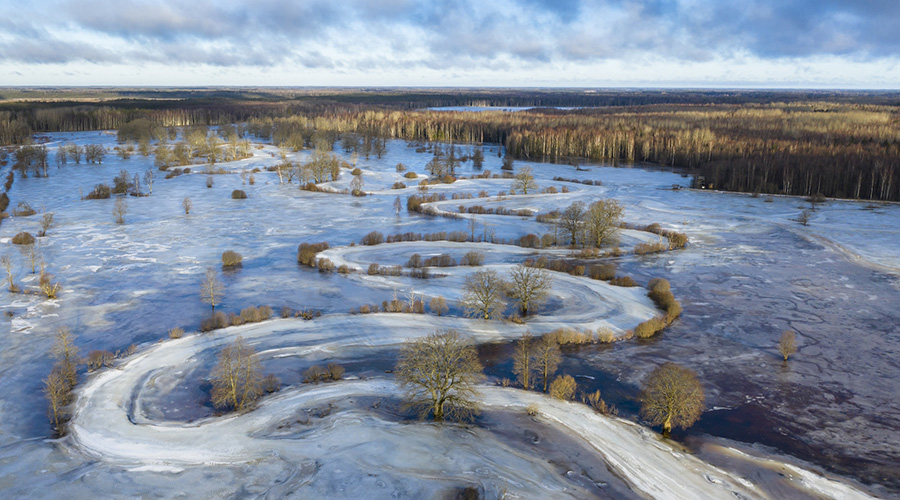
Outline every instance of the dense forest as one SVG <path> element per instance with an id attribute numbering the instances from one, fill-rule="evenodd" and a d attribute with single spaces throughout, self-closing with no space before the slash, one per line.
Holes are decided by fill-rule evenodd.
<path id="1" fill-rule="evenodd" d="M 33 135 L 45 132 L 115 129 L 141 117 L 167 128 L 244 122 L 252 132 L 295 148 L 314 146 L 313 136 L 333 142 L 350 133 L 367 145 L 373 137 L 465 143 L 502 142 L 512 157 L 557 162 L 596 160 L 618 163 L 643 162 L 683 168 L 713 188 L 737 191 L 900 201 L 900 93 L 817 91 L 662 91 L 383 89 L 201 89 L 18 90 L 0 91 L 0 144 L 27 144 Z M 439 106 L 485 106 L 541 106 L 526 112 L 434 112 L 424 108 Z M 580 109 L 556 109 L 551 106 L 575 107 Z"/>

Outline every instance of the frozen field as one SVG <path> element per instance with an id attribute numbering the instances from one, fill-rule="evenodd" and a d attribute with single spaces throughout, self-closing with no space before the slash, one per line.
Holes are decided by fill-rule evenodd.
<path id="1" fill-rule="evenodd" d="M 485 414 L 471 426 L 441 426 L 413 421 L 396 408 L 399 395 L 389 374 L 402 341 L 450 327 L 472 334 L 478 342 L 504 345 L 527 330 L 539 335 L 559 327 L 610 328 L 619 335 L 656 313 L 643 288 L 624 288 L 555 272 L 551 299 L 524 325 L 463 319 L 456 304 L 468 267 L 438 268 L 433 280 L 365 275 L 368 264 L 400 265 L 413 254 L 460 256 L 473 249 L 485 253 L 485 267 L 503 271 L 540 251 L 485 243 L 421 242 L 358 246 L 365 233 L 469 231 L 469 218 L 504 240 L 552 230 L 532 217 L 478 215 L 456 220 L 406 212 L 405 200 L 417 187 L 393 168 L 399 161 L 421 175 L 430 156 L 393 140 L 383 158 L 359 159 L 369 197 L 303 192 L 263 169 L 276 163 L 277 148 L 265 144 L 249 159 L 219 165 L 235 175 L 216 175 L 210 189 L 203 173 L 157 180 L 149 197 L 129 198 L 125 225 L 113 223 L 113 200 L 80 200 L 79 194 L 127 169 L 132 175 L 152 167 L 152 157 L 121 160 L 109 153 L 101 165 L 52 165 L 49 178 L 16 178 L 9 197 L 55 214 L 56 224 L 38 245 L 47 267 L 65 287 L 58 301 L 0 291 L 0 347 L 0 497 L 144 497 L 445 498 L 470 485 L 481 489 L 488 498 L 784 498 L 835 498 L 896 497 L 900 491 L 900 386 L 895 382 L 900 374 L 900 206 L 831 201 L 816 209 L 807 227 L 793 221 L 809 204 L 801 200 L 670 189 L 690 179 L 662 170 L 529 163 L 540 187 L 569 187 L 568 193 L 494 197 L 512 186 L 511 179 L 469 179 L 432 187 L 429 192 L 491 194 L 493 198 L 440 201 L 437 209 L 457 213 L 459 204 L 545 211 L 611 196 L 625 204 L 627 222 L 661 225 L 690 235 L 689 248 L 664 254 L 615 258 L 620 270 L 644 284 L 652 277 L 666 277 L 685 309 L 683 317 L 656 339 L 568 349 L 560 371 L 575 376 L 584 392 L 599 389 L 620 408 L 622 419 L 600 417 L 586 406 L 496 386 L 497 378 L 509 376 L 507 362 L 486 363 Z M 697 425 L 669 441 L 634 423 L 638 383 L 657 365 L 670 359 L 697 370 L 707 392 L 708 411 Z M 57 326 L 69 325 L 83 354 L 95 349 L 118 351 L 137 344 L 139 351 L 116 367 L 81 378 L 70 437 L 51 441 L 40 383 L 52 364 L 47 354 Z M 246 415 L 218 417 L 209 403 L 206 378 L 219 348 L 240 335 L 257 348 L 267 372 L 275 372 L 287 386 Z M 236 311 L 251 305 L 322 310 L 317 320 L 281 319 L 202 334 L 193 333 L 209 311 L 197 294 L 204 270 L 230 248 L 245 256 L 242 268 L 220 274 L 227 288 L 221 311 Z M 447 297 L 449 316 L 389 314 L 349 315 L 349 309 L 409 295 Z M 18 284 L 34 285 L 26 255 L 9 242 L 18 231 L 38 232 L 40 215 L 5 219 L 0 227 L 0 251 L 13 255 Z M 328 241 L 332 247 L 321 255 L 359 271 L 350 275 L 324 274 L 296 265 L 298 243 Z M 348 367 L 347 381 L 323 385 L 301 384 L 302 374 L 310 365 L 336 361 Z M 785 366 L 774 348 L 782 329 L 796 329 L 801 351 Z M 115 144 L 114 134 L 54 134 L 47 146 L 52 150 L 62 142 Z M 500 173 L 497 146 L 485 147 L 485 168 Z M 623 249 L 656 237 L 630 230 L 623 237 Z M 602 180 L 602 187 L 551 180 L 555 177 Z M 190 332 L 184 339 L 159 342 L 177 325 Z M 259 166 L 252 186 L 236 174 Z M 333 188 L 347 188 L 351 175 L 345 170 Z M 232 189 L 245 189 L 248 200 L 231 200 Z M 537 418 L 524 415 L 529 403 L 541 408 Z M 190 216 L 180 207 L 185 196 L 194 202 Z M 398 216 L 391 207 L 398 195 L 405 205 Z M 399 180 L 411 187 L 390 189 Z M 459 173 L 474 173 L 469 162 Z"/>

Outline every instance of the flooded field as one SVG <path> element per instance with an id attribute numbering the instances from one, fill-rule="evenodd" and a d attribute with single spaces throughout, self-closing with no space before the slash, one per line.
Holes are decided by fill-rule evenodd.
<path id="1" fill-rule="evenodd" d="M 569 321 L 628 329 L 646 314 L 646 297 L 617 296 L 612 305 L 599 306 L 604 291 L 560 275 L 549 303 L 526 326 L 477 324 L 459 317 L 460 268 L 434 280 L 320 273 L 297 265 L 298 243 L 328 241 L 334 255 L 352 264 L 402 264 L 411 252 L 427 252 L 423 245 L 344 248 L 375 229 L 384 233 L 470 231 L 470 220 L 424 216 L 404 209 L 406 197 L 416 193 L 416 185 L 394 169 L 400 161 L 422 176 L 431 155 L 393 140 L 382 158 L 359 158 L 368 197 L 302 191 L 264 169 L 277 162 L 277 148 L 263 143 L 250 159 L 219 165 L 231 174 L 210 176 L 197 172 L 164 180 L 160 171 L 150 196 L 129 199 L 124 225 L 113 222 L 113 200 L 82 200 L 80 196 L 126 169 L 133 176 L 152 168 L 152 157 L 105 158 L 102 164 L 52 166 L 49 178 L 16 178 L 9 198 L 55 214 L 56 223 L 36 245 L 46 266 L 65 287 L 58 301 L 0 291 L 0 384 L 0 489 L 13 496 L 56 497 L 63 490 L 77 498 L 114 488 L 124 497 L 144 495 L 217 497 L 242 489 L 236 497 L 313 493 L 348 498 L 370 489 L 403 498 L 440 495 L 469 480 L 497 495 L 510 480 L 509 491 L 528 491 L 531 479 L 561 496 L 615 498 L 635 497 L 634 482 L 601 470 L 602 460 L 592 458 L 587 476 L 560 474 L 577 463 L 579 434 L 510 414 L 499 403 L 470 429 L 442 430 L 365 410 L 380 393 L 395 397 L 389 377 L 399 341 L 436 328 L 472 329 L 492 384 L 511 374 L 510 342 L 527 329 L 539 334 Z M 541 212 L 613 196 L 624 204 L 627 223 L 657 223 L 690 236 L 688 248 L 661 254 L 613 258 L 620 271 L 644 284 L 653 277 L 666 277 L 684 308 L 683 316 L 656 338 L 565 349 L 559 372 L 575 376 L 582 391 L 601 390 L 626 419 L 638 421 L 636 397 L 641 380 L 661 362 L 674 361 L 696 370 L 706 390 L 708 411 L 695 426 L 672 436 L 712 465 L 760 483 L 759 489 L 777 498 L 784 481 L 761 461 L 771 459 L 836 474 L 864 491 L 889 498 L 900 495 L 900 384 L 900 205 L 831 201 L 816 208 L 807 227 L 793 220 L 810 205 L 799 198 L 765 197 L 674 189 L 691 181 L 675 172 L 649 168 L 516 162 L 516 167 L 532 166 L 539 187 L 568 187 L 568 192 L 495 198 L 513 184 L 510 179 L 467 179 L 429 189 L 449 194 L 489 191 L 492 198 L 437 203 L 444 211 L 475 203 Z M 178 368 L 158 374 L 108 394 L 141 402 L 138 421 L 183 423 L 215 419 L 205 380 L 218 346 L 232 333 L 185 337 L 183 350 L 157 344 L 173 326 L 192 332 L 209 313 L 198 292 L 205 268 L 219 265 L 223 250 L 236 250 L 245 257 L 241 269 L 220 273 L 226 289 L 221 311 L 236 311 L 251 305 L 320 310 L 325 316 L 298 326 L 276 322 L 240 331 L 272 352 L 264 366 L 289 386 L 301 386 L 303 372 L 314 363 L 342 362 L 363 404 L 320 417 L 326 423 L 313 426 L 316 441 L 339 451 L 313 459 L 297 458 L 278 437 L 261 438 L 301 394 L 281 394 L 259 415 L 267 424 L 247 430 L 225 417 L 220 425 L 256 455 L 255 463 L 234 462 L 218 447 L 193 462 L 184 456 L 145 462 L 127 453 L 129 433 L 94 415 L 83 420 L 110 427 L 108 436 L 85 424 L 82 429 L 96 441 L 51 440 L 41 380 L 52 366 L 47 354 L 58 326 L 71 327 L 83 354 L 96 349 L 123 351 L 132 346 Z M 448 297 L 451 315 L 408 320 L 388 314 L 369 317 L 347 314 L 350 309 L 411 292 Z M 38 232 L 40 214 L 4 220 L 0 229 L 0 247 L 13 258 L 18 284 L 36 286 L 26 250 L 9 242 L 18 231 Z M 531 217 L 475 215 L 476 229 L 506 239 L 553 230 Z M 429 442 L 448 457 L 445 489 L 429 489 L 430 470 L 415 468 Z M 537 448 L 555 464 L 525 461 L 526 440 L 516 438 L 516 427 L 524 433 L 569 434 Z M 47 144 L 51 150 L 63 143 L 115 145 L 114 135 L 95 132 L 51 135 Z M 522 248 L 498 246 L 485 263 L 500 269 L 529 257 Z M 775 345 L 785 329 L 797 331 L 800 352 L 783 364 Z M 373 465 L 371 458 L 411 438 L 405 459 Z M 499 147 L 487 145 L 484 169 L 500 173 Z M 174 474 L 198 490 L 185 492 L 166 482 Z M 553 177 L 602 181 L 602 186 L 556 181 Z M 761 458 L 757 462 L 717 448 L 736 449 Z M 351 176 L 346 170 L 332 187 L 346 189 Z M 247 200 L 230 199 L 233 189 L 245 190 Z M 121 448 L 120 457 L 109 460 L 100 453 Z M 181 207 L 186 196 L 194 205 L 188 216 Z M 211 443 L 206 433 L 195 438 L 198 447 Z M 476 174 L 470 163 L 462 165 L 460 175 Z M 236 174 L 258 168 L 253 181 Z M 360 449 L 353 438 L 375 436 Z M 404 207 L 398 215 L 392 206 L 399 195 Z M 642 240 L 634 235 L 623 239 L 624 247 Z M 346 437 L 328 429 L 350 427 Z M 380 470 L 381 478 L 366 477 L 369 470 Z M 84 402 L 80 416 L 95 412 Z M 509 447 L 490 457 L 491 447 Z M 390 189 L 402 180 L 411 187 Z M 299 161 L 310 153 L 291 153 Z"/>

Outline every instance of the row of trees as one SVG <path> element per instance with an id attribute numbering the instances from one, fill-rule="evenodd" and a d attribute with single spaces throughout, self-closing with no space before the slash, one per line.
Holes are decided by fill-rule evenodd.
<path id="1" fill-rule="evenodd" d="M 435 421 L 469 419 L 478 412 L 480 395 L 476 385 L 484 379 L 483 368 L 469 339 L 455 331 L 445 331 L 407 342 L 401 350 L 395 373 L 401 387 L 405 392 L 406 406 L 416 410 L 421 418 L 432 416 Z M 654 425 L 660 425 L 667 436 L 674 427 L 687 428 L 699 419 L 705 409 L 705 394 L 696 374 L 692 370 L 674 363 L 665 363 L 652 371 L 644 380 L 639 398 L 641 402 L 641 416 Z M 531 389 L 537 381 L 542 382 L 544 392 L 550 391 L 562 399 L 570 399 L 576 391 L 574 378 L 566 376 L 554 379 L 555 391 L 548 382 L 561 359 L 558 345 L 546 337 L 536 341 L 529 335 L 525 335 L 518 343 L 514 357 L 514 371 L 525 389 Z M 602 404 L 598 392 L 594 398 L 585 398 L 597 406 Z"/>

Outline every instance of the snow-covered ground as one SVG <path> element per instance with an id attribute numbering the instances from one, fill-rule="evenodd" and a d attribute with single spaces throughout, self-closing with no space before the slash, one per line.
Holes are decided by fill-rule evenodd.
<path id="1" fill-rule="evenodd" d="M 219 165 L 234 174 L 216 175 L 210 189 L 202 172 L 156 181 L 151 197 L 129 199 L 125 225 L 113 223 L 112 200 L 80 200 L 78 195 L 126 170 L 132 175 L 152 167 L 152 158 L 119 159 L 109 154 L 102 165 L 66 164 L 46 178 L 16 179 L 9 196 L 55 214 L 57 223 L 38 246 L 48 268 L 65 286 L 59 301 L 0 292 L 0 310 L 13 314 L 0 322 L 0 473 L 0 491 L 11 497 L 86 497 L 115 491 L 120 496 L 267 497 L 409 498 L 438 497 L 466 485 L 480 486 L 490 497 L 602 497 L 713 498 L 737 495 L 754 498 L 863 496 L 864 487 L 820 475 L 820 466 L 867 478 L 881 473 L 893 485 L 897 476 L 843 463 L 846 456 L 868 456 L 874 464 L 888 463 L 900 453 L 896 329 L 900 266 L 900 206 L 831 201 L 816 210 L 808 227 L 792 221 L 807 205 L 802 199 L 670 190 L 690 180 L 662 170 L 518 163 L 533 167 L 539 186 L 569 187 L 568 193 L 449 200 L 435 204 L 447 211 L 474 204 L 545 212 L 611 195 L 625 204 L 627 222 L 661 225 L 690 235 L 690 247 L 667 254 L 616 258 L 620 271 L 645 284 L 650 277 L 668 277 L 686 315 L 660 338 L 649 343 L 627 342 L 569 353 L 563 367 L 585 384 L 607 372 L 622 387 L 634 387 L 655 364 L 672 359 L 698 370 L 708 390 L 709 418 L 745 407 L 736 401 L 745 398 L 808 443 L 807 464 L 764 449 L 749 455 L 736 444 L 725 445 L 710 465 L 635 423 L 595 415 L 586 405 L 560 402 L 518 390 L 483 387 L 487 424 L 463 427 L 413 423 L 382 409 L 398 397 L 388 370 L 401 341 L 442 329 L 460 329 L 481 342 L 503 342 L 529 331 L 540 334 L 559 327 L 611 327 L 620 334 L 655 313 L 642 288 L 623 288 L 555 272 L 550 301 L 524 325 L 428 315 L 348 315 L 349 309 L 413 293 L 456 300 L 469 267 L 434 268 L 445 276 L 429 280 L 365 275 L 368 263 L 403 264 L 411 254 L 460 256 L 473 248 L 485 254 L 485 266 L 502 272 L 537 252 L 513 246 L 478 243 L 421 242 L 350 247 L 367 233 L 469 231 L 470 220 L 504 240 L 553 230 L 529 217 L 476 215 L 457 220 L 393 211 L 393 201 L 419 191 L 393 167 L 400 162 L 421 175 L 430 156 L 393 140 L 384 158 L 359 159 L 369 197 L 303 192 L 263 170 L 276 162 L 277 148 L 264 144 L 250 159 Z M 79 390 L 71 437 L 59 443 L 49 441 L 40 381 L 50 369 L 47 353 L 57 326 L 70 326 L 82 351 L 139 346 L 138 353 L 114 369 L 92 374 Z M 240 334 L 260 350 L 265 366 L 291 385 L 246 415 L 214 417 L 203 385 L 218 348 Z M 276 320 L 155 344 L 175 325 L 192 331 L 208 312 L 197 295 L 203 271 L 230 248 L 244 254 L 243 268 L 220 274 L 227 287 L 223 311 L 261 304 L 320 309 L 326 315 L 313 321 Z M 25 254 L 8 242 L 21 229 L 37 233 L 39 216 L 9 218 L 0 225 L 0 244 L 13 256 L 18 284 L 35 286 Z M 347 275 L 324 274 L 296 265 L 297 243 L 325 241 L 333 245 L 323 256 L 364 272 Z M 332 361 L 346 363 L 350 381 L 312 387 L 298 383 L 308 365 Z M 467 179 L 428 189 L 448 194 L 509 191 L 512 179 Z M 799 332 L 801 351 L 788 368 L 774 362 L 772 343 L 786 326 Z M 801 448 L 775 440 L 768 429 L 753 428 L 749 438 L 700 421 L 696 428 L 751 443 L 758 440 L 784 453 Z M 64 142 L 114 144 L 114 136 L 93 132 L 53 135 L 50 150 Z M 656 236 L 629 230 L 623 238 L 623 249 Z M 487 147 L 485 168 L 500 172 L 497 146 Z M 553 181 L 555 177 L 602 180 L 603 187 Z M 553 439 L 529 442 L 504 426 Z M 541 407 L 537 419 L 521 417 L 531 402 Z M 252 185 L 236 173 L 261 167 Z M 334 189 L 348 188 L 351 174 L 345 170 Z M 230 200 L 232 189 L 245 189 L 248 200 Z M 185 196 L 194 202 L 190 216 L 180 208 Z M 399 180 L 410 187 L 390 189 Z"/>

